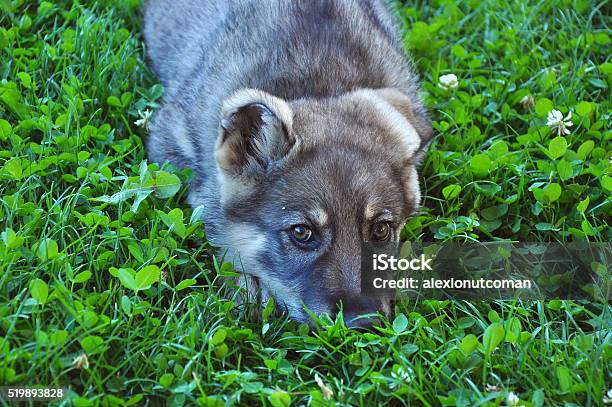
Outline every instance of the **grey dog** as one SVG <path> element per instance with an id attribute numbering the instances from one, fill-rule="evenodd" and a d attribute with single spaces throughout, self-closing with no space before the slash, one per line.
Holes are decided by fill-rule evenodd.
<path id="1" fill-rule="evenodd" d="M 416 167 L 433 134 L 429 118 L 418 93 L 420 84 L 403 50 L 400 33 L 387 4 L 380 0 L 148 0 L 144 7 L 144 32 L 149 61 L 167 90 L 163 105 L 154 117 L 147 145 L 150 160 L 194 169 L 188 197 L 191 206 L 203 205 L 207 239 L 230 257 L 244 274 L 244 282 L 263 299 L 271 296 L 296 320 L 309 322 L 308 312 L 336 314 L 341 307 L 348 324 L 361 325 L 360 314 L 390 311 L 388 301 L 361 296 L 360 251 L 363 241 L 397 241 L 403 224 L 421 201 Z"/>

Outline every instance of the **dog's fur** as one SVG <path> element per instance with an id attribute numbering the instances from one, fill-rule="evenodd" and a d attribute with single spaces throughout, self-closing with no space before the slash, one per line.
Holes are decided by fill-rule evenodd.
<path id="1" fill-rule="evenodd" d="M 192 206 L 204 205 L 207 238 L 213 244 L 228 250 L 238 266 L 268 295 L 273 295 L 295 320 L 308 320 L 304 305 L 316 313 L 335 313 L 341 301 L 348 321 L 362 313 L 384 310 L 383 304 L 360 296 L 360 243 L 368 240 L 375 222 L 388 222 L 392 227 L 392 239 L 397 241 L 402 225 L 420 202 L 416 165 L 433 132 L 418 93 L 418 82 L 403 51 L 399 31 L 382 0 L 148 0 L 145 5 L 145 39 L 151 64 L 166 88 L 165 103 L 155 116 L 147 144 L 150 160 L 194 169 L 188 200 Z M 316 231 L 317 244 L 307 249 L 295 244 L 290 235 L 292 226 L 306 224 Z"/>

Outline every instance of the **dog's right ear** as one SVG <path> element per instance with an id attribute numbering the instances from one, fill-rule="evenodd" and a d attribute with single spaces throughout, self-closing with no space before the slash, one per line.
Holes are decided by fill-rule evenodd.
<path id="1" fill-rule="evenodd" d="M 224 101 L 222 111 L 222 116 L 215 154 L 218 165 L 224 176 L 243 180 L 265 174 L 268 168 L 284 158 L 295 144 L 296 140 L 292 130 L 293 113 L 288 103 L 281 99 L 259 90 L 251 89 L 244 89 L 234 94 Z"/>

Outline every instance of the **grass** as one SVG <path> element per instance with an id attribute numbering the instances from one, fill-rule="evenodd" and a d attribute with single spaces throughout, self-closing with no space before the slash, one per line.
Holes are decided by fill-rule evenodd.
<path id="1" fill-rule="evenodd" d="M 145 64 L 137 0 L 27 2 L 23 0 L 0 0 L 0 385 L 39 385 L 70 388 L 64 404 L 117 406 L 197 403 L 210 406 L 238 404 L 294 405 L 362 405 L 387 404 L 480 406 L 504 406 L 511 391 L 526 406 L 601 405 L 612 382 L 610 342 L 612 321 L 608 304 L 551 300 L 544 302 L 493 302 L 427 301 L 398 303 L 395 316 L 373 332 L 358 332 L 323 317 L 311 333 L 307 327 L 249 305 L 236 308 L 221 276 L 233 274 L 232 265 L 214 260 L 196 213 L 184 203 L 185 182 L 191 174 L 144 163 L 146 128 L 134 124 L 146 110 L 156 110 L 163 91 Z M 444 1 L 395 3 L 405 25 L 405 42 L 424 80 L 424 93 L 438 134 L 423 164 L 424 208 L 404 229 L 405 238 L 427 241 L 448 239 L 543 241 L 611 241 L 611 119 L 610 4 L 580 0 L 524 1 Z M 573 116 L 569 135 L 558 136 L 545 123 L 552 108 Z M 452 73 L 459 78 L 456 90 L 439 87 L 439 76 Z"/>

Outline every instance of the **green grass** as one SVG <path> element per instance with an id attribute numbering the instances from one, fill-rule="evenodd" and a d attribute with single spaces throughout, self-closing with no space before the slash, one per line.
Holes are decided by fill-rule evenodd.
<path id="1" fill-rule="evenodd" d="M 0 384 L 60 386 L 69 388 L 68 405 L 192 404 L 343 405 L 402 404 L 420 405 L 503 406 L 510 391 L 526 406 L 600 405 L 612 382 L 610 341 L 612 321 L 609 304 L 550 300 L 546 302 L 489 302 L 429 301 L 398 303 L 395 317 L 367 334 L 348 329 L 341 322 L 323 318 L 314 331 L 251 305 L 235 308 L 221 277 L 232 273 L 232 266 L 214 261 L 200 222 L 183 200 L 189 173 L 143 164 L 145 128 L 133 124 L 145 110 L 156 110 L 162 91 L 145 64 L 137 1 L 61 1 L 36 3 L 19 0 L 0 0 L 0 359 Z M 396 4 L 406 26 L 405 42 L 424 80 L 424 91 L 438 135 L 423 164 L 424 208 L 404 229 L 405 238 L 428 241 L 449 239 L 543 241 L 611 241 L 611 119 L 610 4 L 585 1 L 473 1 Z M 572 115 L 571 133 L 559 139 L 546 124 L 546 116 L 553 108 Z M 439 76 L 451 73 L 458 75 L 459 88 L 447 90 L 438 85 Z M 533 106 L 521 102 L 527 95 L 533 99 Z"/>

